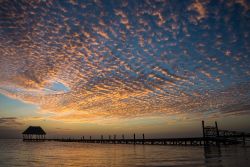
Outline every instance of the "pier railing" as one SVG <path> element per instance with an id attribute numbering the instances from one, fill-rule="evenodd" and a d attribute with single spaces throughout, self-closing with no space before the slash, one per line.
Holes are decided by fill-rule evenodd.
<path id="1" fill-rule="evenodd" d="M 246 138 L 249 138 L 250 136 L 250 134 L 248 133 L 241 132 L 237 131 L 223 130 L 219 129 L 218 126 L 217 122 L 215 122 L 215 126 L 205 126 L 204 120 L 203 122 L 202 120 L 203 137 L 208 143 L 210 139 L 214 139 L 217 140 L 217 144 L 221 142 L 224 143 L 224 142 L 227 143 L 235 144 L 236 143 L 241 143 L 245 144 L 246 140 Z M 207 140 L 208 138 L 209 140 Z"/>

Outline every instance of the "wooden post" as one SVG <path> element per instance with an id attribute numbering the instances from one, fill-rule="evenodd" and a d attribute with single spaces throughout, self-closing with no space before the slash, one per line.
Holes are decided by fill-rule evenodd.
<path id="1" fill-rule="evenodd" d="M 242 134 L 243 140 L 243 145 L 245 145 L 245 133 Z"/>
<path id="2" fill-rule="evenodd" d="M 203 138 L 205 138 L 205 130 L 204 128 L 205 124 L 204 126 L 204 120 L 202 120 L 202 126 L 203 134 Z"/>
<path id="3" fill-rule="evenodd" d="M 134 134 L 134 144 L 136 144 L 135 133 Z"/>
<path id="4" fill-rule="evenodd" d="M 144 141 L 145 139 L 144 136 L 145 138 L 144 134 L 143 132 L 143 138 L 142 144 L 144 144 Z"/>
<path id="5" fill-rule="evenodd" d="M 206 137 L 205 130 L 205 124 L 203 119 L 202 122 L 202 127 L 203 137 L 204 145 L 207 145 Z M 191 145 L 192 145 L 191 141 L 190 144 Z"/>
<path id="6" fill-rule="evenodd" d="M 219 146 L 220 144 L 218 140 L 220 139 L 218 139 L 219 137 L 219 131 L 217 123 L 217 121 L 215 121 L 216 135 L 217 139 L 216 140 L 216 145 Z"/>
<path id="7" fill-rule="evenodd" d="M 123 141 L 125 138 L 123 133 L 122 136 Z"/>
<path id="8" fill-rule="evenodd" d="M 216 129 L 217 137 L 219 137 L 219 129 L 218 128 L 217 121 L 215 121 L 215 125 Z"/>

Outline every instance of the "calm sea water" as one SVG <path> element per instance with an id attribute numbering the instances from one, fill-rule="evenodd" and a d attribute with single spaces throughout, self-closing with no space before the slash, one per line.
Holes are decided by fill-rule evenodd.
<path id="1" fill-rule="evenodd" d="M 233 167 L 250 166 L 250 147 L 235 146 L 221 147 L 220 148 L 216 147 L 206 148 L 198 146 L 197 147 L 187 146 L 188 147 L 180 146 L 164 146 L 142 145 L 134 145 L 94 144 L 73 143 L 51 142 L 22 142 L 22 140 L 0 140 L 0 166 L 43 166 L 96 166 L 115 166 L 119 167 L 148 166 L 188 166 L 192 167 L 199 166 L 216 166 L 220 167 L 225 166 Z"/>

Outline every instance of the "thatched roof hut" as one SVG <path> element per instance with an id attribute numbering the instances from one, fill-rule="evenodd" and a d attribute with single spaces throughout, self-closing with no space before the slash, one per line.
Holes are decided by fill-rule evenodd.
<path id="1" fill-rule="evenodd" d="M 46 132 L 39 126 L 30 126 L 22 133 L 23 135 L 23 140 L 44 140 L 45 138 Z"/>

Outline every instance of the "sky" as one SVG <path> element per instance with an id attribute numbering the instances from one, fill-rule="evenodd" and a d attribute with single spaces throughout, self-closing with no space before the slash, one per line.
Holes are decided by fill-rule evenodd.
<path id="1" fill-rule="evenodd" d="M 201 136 L 201 120 L 205 120 L 207 124 L 213 125 L 214 121 L 218 121 L 219 128 L 243 131 L 249 131 L 250 125 L 250 2 L 246 0 L 129 0 L 95 0 L 91 1 L 75 0 L 66 1 L 52 0 L 0 0 L 0 138 L 11 138 L 20 137 L 21 132 L 30 125 L 37 126 L 42 126 L 50 137 L 80 136 L 118 135 L 125 134 L 129 137 L 135 133 L 139 135 L 143 133 L 149 137 L 160 137 Z"/>

